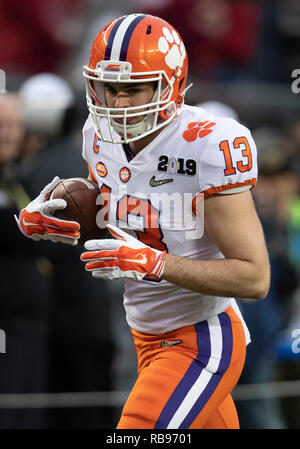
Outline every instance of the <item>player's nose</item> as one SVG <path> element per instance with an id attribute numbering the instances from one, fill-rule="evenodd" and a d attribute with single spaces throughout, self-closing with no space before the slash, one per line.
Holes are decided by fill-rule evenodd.
<path id="1" fill-rule="evenodd" d="M 121 91 L 117 93 L 114 100 L 114 107 L 117 108 L 123 108 L 128 107 L 130 106 L 129 101 L 129 99 L 128 95 L 127 95 Z"/>

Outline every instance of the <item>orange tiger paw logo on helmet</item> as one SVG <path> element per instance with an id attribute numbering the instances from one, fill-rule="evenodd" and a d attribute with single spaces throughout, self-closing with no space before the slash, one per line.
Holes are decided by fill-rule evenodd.
<path id="1" fill-rule="evenodd" d="M 179 36 L 175 30 L 170 30 L 166 27 L 163 27 L 162 31 L 164 35 L 160 37 L 158 41 L 158 47 L 159 51 L 165 55 L 165 62 L 168 67 L 172 69 L 176 70 L 176 76 L 179 77 L 181 72 L 186 55 L 186 51 L 183 43 Z"/>
<path id="2" fill-rule="evenodd" d="M 183 132 L 183 137 L 186 141 L 190 142 L 194 141 L 198 138 L 202 138 L 206 136 L 212 132 L 214 130 L 209 129 L 217 124 L 214 122 L 209 122 L 207 119 L 206 121 L 200 122 L 190 122 L 187 126 L 187 130 Z"/>

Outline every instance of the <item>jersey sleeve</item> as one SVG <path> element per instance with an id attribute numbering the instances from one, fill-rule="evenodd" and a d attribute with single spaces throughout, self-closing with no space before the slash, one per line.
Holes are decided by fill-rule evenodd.
<path id="1" fill-rule="evenodd" d="M 252 189 L 256 184 L 257 178 L 257 153 L 256 146 L 249 129 L 232 119 L 223 119 L 216 130 L 213 131 L 201 157 L 199 172 L 200 191 L 206 196 L 218 193 L 237 193 L 248 189 Z"/>

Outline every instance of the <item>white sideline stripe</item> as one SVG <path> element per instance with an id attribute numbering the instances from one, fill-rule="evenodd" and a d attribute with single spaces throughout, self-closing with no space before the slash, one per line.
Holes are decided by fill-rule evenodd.
<path id="1" fill-rule="evenodd" d="M 173 416 L 167 428 L 170 429 L 178 429 L 180 425 L 184 420 L 200 396 L 207 386 L 212 376 L 217 370 L 220 363 L 222 352 L 222 330 L 218 316 L 217 316 L 207 320 L 209 329 L 211 349 L 211 354 L 207 365 L 201 372 L 196 381 L 190 389 L 183 401 Z"/>
<path id="2" fill-rule="evenodd" d="M 127 16 L 120 25 L 115 35 L 112 46 L 110 60 L 117 61 L 119 61 L 121 48 L 125 34 L 130 24 L 135 20 L 137 16 L 142 15 L 140 14 L 132 14 L 128 16 Z"/>
<path id="3" fill-rule="evenodd" d="M 0 394 L 0 409 L 9 408 L 40 408 L 95 407 L 122 407 L 129 395 L 131 391 L 93 391 L 91 392 L 74 392 L 52 393 L 29 393 L 7 394 Z M 300 378 L 299 380 L 281 381 L 268 383 L 239 385 L 233 390 L 232 394 L 234 401 L 243 400 L 255 400 L 265 398 L 296 397 L 300 397 Z"/>

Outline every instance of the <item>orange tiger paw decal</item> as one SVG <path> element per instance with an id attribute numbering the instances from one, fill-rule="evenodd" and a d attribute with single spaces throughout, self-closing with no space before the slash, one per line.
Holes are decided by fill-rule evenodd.
<path id="1" fill-rule="evenodd" d="M 212 132 L 214 130 L 209 129 L 217 124 L 214 122 L 209 122 L 207 119 L 206 121 L 200 122 L 190 122 L 187 126 L 188 129 L 183 133 L 183 137 L 186 141 L 190 142 L 194 141 L 198 138 L 196 137 L 202 138 L 206 136 Z"/>

